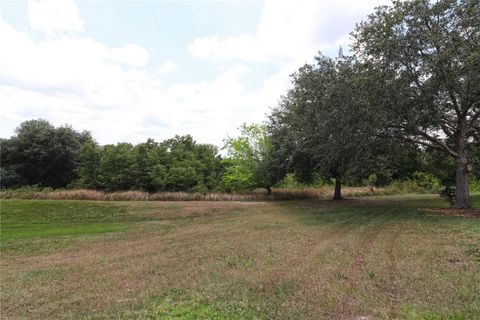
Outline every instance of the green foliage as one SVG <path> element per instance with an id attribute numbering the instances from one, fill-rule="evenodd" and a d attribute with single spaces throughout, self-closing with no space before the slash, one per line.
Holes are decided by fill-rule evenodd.
<path id="1" fill-rule="evenodd" d="M 1 180 L 0 184 L 2 189 L 7 188 L 12 188 L 16 186 L 21 185 L 21 178 L 17 173 L 15 170 L 15 165 L 5 166 L 0 166 L 0 174 Z"/>
<path id="2" fill-rule="evenodd" d="M 151 139 L 137 145 L 127 143 L 99 146 L 92 138 L 88 132 L 78 133 L 68 126 L 55 128 L 46 120 L 31 120 L 23 123 L 16 129 L 16 135 L 9 139 L 0 139 L 1 157 L 1 165 L 0 169 L 2 189 L 30 185 L 58 188 L 66 187 L 96 189 L 111 191 L 119 190 L 170 191 L 214 192 L 223 190 L 221 176 L 224 170 L 217 148 L 211 145 L 196 143 L 191 136 L 177 136 L 159 143 Z"/>
<path id="3" fill-rule="evenodd" d="M 97 172 L 98 172 L 98 179 L 100 188 L 107 190 L 127 190 L 134 185 L 134 177 L 132 174 L 131 169 L 134 163 L 133 152 L 133 146 L 128 143 L 120 143 L 116 145 L 107 145 L 102 148 L 102 150 Z"/>
<path id="4" fill-rule="evenodd" d="M 378 179 L 377 175 L 374 173 L 372 174 L 370 174 L 367 179 L 367 184 L 371 187 L 376 186 Z"/>
<path id="5" fill-rule="evenodd" d="M 92 141 L 85 143 L 81 150 L 79 165 L 76 171 L 78 175 L 77 186 L 87 188 L 92 188 L 110 191 L 121 190 L 142 190 L 150 192 L 165 191 L 182 191 L 205 192 L 217 191 L 221 189 L 220 176 L 223 171 L 223 167 L 216 148 L 210 145 L 196 143 L 191 136 L 177 136 L 159 143 L 151 139 L 137 145 L 122 143 L 100 147 Z"/>
<path id="6" fill-rule="evenodd" d="M 369 107 L 365 98 L 369 87 L 362 77 L 360 66 L 353 58 L 341 55 L 335 60 L 319 54 L 315 64 L 302 66 L 293 76 L 293 87 L 281 101 L 270 117 L 270 129 L 273 141 L 286 145 L 285 152 L 281 154 L 283 162 L 289 165 L 289 171 L 294 172 L 297 179 L 302 182 L 311 184 L 316 173 L 326 180 L 334 178 L 339 182 L 350 180 L 360 180 L 383 164 L 377 160 L 378 155 L 384 153 L 384 144 L 377 132 L 376 120 L 367 111 Z"/>
<path id="7" fill-rule="evenodd" d="M 2 168 L 1 173 L 2 188 L 9 187 L 14 187 L 20 185 L 28 185 L 41 184 L 42 186 L 59 187 L 63 187 L 72 182 L 75 177 L 74 170 L 78 161 L 81 145 L 91 138 L 88 132 L 79 133 L 75 131 L 69 126 L 64 126 L 56 128 L 47 121 L 43 120 L 31 120 L 21 123 L 16 130 L 16 135 L 8 139 L 1 139 L 1 164 Z"/>
<path id="8" fill-rule="evenodd" d="M 453 170 L 452 174 L 457 174 L 455 207 L 460 208 L 469 207 L 466 165 L 472 161 L 469 145 L 478 142 L 478 133 L 480 129 L 480 38 L 480 6 L 478 0 L 442 0 L 436 1 L 412 0 L 410 1 L 393 1 L 392 6 L 380 6 L 363 22 L 358 25 L 353 35 L 354 41 L 353 48 L 357 56 L 364 66 L 364 72 L 371 83 L 370 96 L 370 105 L 390 136 L 399 137 L 424 148 L 437 150 L 456 160 L 457 170 Z M 449 191 L 453 185 L 445 184 Z"/>
<path id="9" fill-rule="evenodd" d="M 474 178 L 476 177 L 471 177 L 470 181 L 470 191 L 475 192 L 480 192 L 480 179 Z"/>
<path id="10" fill-rule="evenodd" d="M 433 174 L 419 171 L 416 171 L 411 179 L 393 181 L 390 186 L 392 189 L 402 193 L 435 193 L 441 191 L 442 189 L 441 181 L 436 177 Z"/>
<path id="11" fill-rule="evenodd" d="M 245 192 L 253 189 L 256 187 L 255 174 L 254 176 L 253 166 L 249 166 L 248 163 L 242 162 L 234 161 L 227 159 L 223 162 L 226 168 L 226 169 L 222 177 L 222 182 L 224 187 L 226 191 L 230 192 L 235 191 Z"/>
<path id="12" fill-rule="evenodd" d="M 418 171 L 414 173 L 413 177 L 413 181 L 421 188 L 427 189 L 430 190 L 438 190 L 440 183 L 438 179 L 431 174 L 423 172 L 418 172 Z"/>
<path id="13" fill-rule="evenodd" d="M 282 170 L 278 163 L 278 159 L 275 155 L 274 148 L 272 144 L 265 125 L 249 124 L 242 124 L 240 136 L 236 138 L 228 138 L 225 142 L 224 149 L 226 149 L 228 154 L 228 158 L 222 161 L 226 169 L 222 176 L 222 180 L 224 187 L 227 191 L 246 191 L 258 188 L 265 188 L 270 191 L 272 186 L 280 180 L 283 174 Z"/>
<path id="14" fill-rule="evenodd" d="M 290 173 L 285 175 L 285 177 L 275 186 L 281 188 L 292 189 L 315 188 L 319 188 L 325 186 L 334 186 L 334 181 L 330 179 L 328 180 L 323 179 L 321 175 L 315 172 L 312 176 L 311 183 L 305 183 L 299 180 L 293 173 Z"/>
<path id="15" fill-rule="evenodd" d="M 75 170 L 76 173 L 79 178 L 76 183 L 77 185 L 85 188 L 94 189 L 99 188 L 101 184 L 97 180 L 97 171 L 99 167 L 100 161 L 100 149 L 98 145 L 92 140 L 87 140 L 82 146 L 80 150 L 79 160 L 79 164 Z"/>

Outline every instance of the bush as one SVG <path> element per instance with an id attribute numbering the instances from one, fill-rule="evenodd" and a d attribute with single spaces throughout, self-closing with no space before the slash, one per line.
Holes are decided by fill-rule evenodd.
<path id="1" fill-rule="evenodd" d="M 456 187 L 453 185 L 446 185 L 440 192 L 440 197 L 447 201 L 452 207 L 455 203 L 456 191 Z"/>
<path id="2" fill-rule="evenodd" d="M 304 183 L 300 182 L 294 174 L 290 173 L 285 176 L 276 186 L 278 188 L 293 189 L 316 188 L 320 188 L 326 186 L 334 186 L 334 179 L 328 180 L 323 179 L 318 173 L 313 173 L 313 178 L 311 183 Z"/>
<path id="3" fill-rule="evenodd" d="M 469 183 L 469 188 L 471 192 L 480 192 L 480 179 L 474 178 L 476 177 L 471 177 Z"/>
<path id="4" fill-rule="evenodd" d="M 395 181 L 391 184 L 391 188 L 398 192 L 402 192 L 425 193 L 433 193 L 441 191 L 441 184 L 440 180 L 433 175 L 428 173 L 418 171 L 413 173 L 413 178 L 402 181 Z"/>

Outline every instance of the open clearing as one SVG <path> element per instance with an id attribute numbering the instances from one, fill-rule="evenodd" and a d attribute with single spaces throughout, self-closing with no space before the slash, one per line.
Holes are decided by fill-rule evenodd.
<path id="1" fill-rule="evenodd" d="M 435 214 L 431 209 L 446 206 L 434 196 L 356 198 L 336 203 L 329 201 L 240 202 L 118 202 L 19 200 L 1 200 L 1 319 L 119 319 L 361 319 L 480 319 L 480 219 Z M 477 208 L 480 204 L 480 195 L 472 199 Z"/>

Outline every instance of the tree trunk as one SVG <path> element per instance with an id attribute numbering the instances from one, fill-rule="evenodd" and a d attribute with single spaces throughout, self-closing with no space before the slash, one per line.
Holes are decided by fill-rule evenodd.
<path id="1" fill-rule="evenodd" d="M 467 156 L 465 143 L 466 139 L 465 119 L 461 120 L 458 125 L 458 130 L 456 134 L 456 150 L 459 156 L 455 158 L 456 164 L 456 175 L 455 179 L 456 185 L 455 208 L 461 209 L 465 209 L 470 208 L 468 179 L 469 173 L 467 166 Z"/>
<path id="2" fill-rule="evenodd" d="M 267 189 L 267 194 L 270 196 L 272 193 L 272 189 L 269 185 L 266 189 Z"/>
<path id="3" fill-rule="evenodd" d="M 456 191 L 455 204 L 455 208 L 461 209 L 465 209 L 470 208 L 469 189 L 468 183 L 469 173 L 467 167 L 467 158 L 463 155 L 456 159 Z"/>
<path id="4" fill-rule="evenodd" d="M 335 177 L 335 190 L 333 200 L 340 200 L 342 199 L 341 192 L 341 179 L 339 177 Z"/>

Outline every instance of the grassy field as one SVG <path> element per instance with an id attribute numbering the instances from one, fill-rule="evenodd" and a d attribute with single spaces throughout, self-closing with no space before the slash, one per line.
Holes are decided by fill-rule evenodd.
<path id="1" fill-rule="evenodd" d="M 224 202 L 111 202 L 32 200 L 1 200 L 1 319 L 306 319 L 403 319 L 480 319 L 480 219 L 454 217 L 435 213 L 425 209 L 446 206 L 434 196 L 400 196 L 351 199 L 339 202 L 326 201 Z M 473 198 L 476 206 L 480 206 L 480 195 Z"/>

